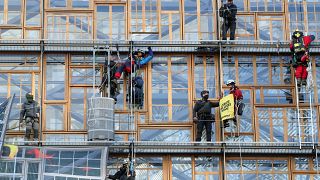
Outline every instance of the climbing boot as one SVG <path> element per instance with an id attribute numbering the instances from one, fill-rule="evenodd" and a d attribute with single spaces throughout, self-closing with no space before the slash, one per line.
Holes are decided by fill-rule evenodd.
<path id="1" fill-rule="evenodd" d="M 230 126 L 229 122 L 225 120 L 223 123 L 224 124 L 224 128 L 226 128 Z"/>

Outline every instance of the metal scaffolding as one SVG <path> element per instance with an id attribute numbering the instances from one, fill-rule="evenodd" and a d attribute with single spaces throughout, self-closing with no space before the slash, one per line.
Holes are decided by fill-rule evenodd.
<path id="1" fill-rule="evenodd" d="M 173 41 L 154 40 L 150 41 L 134 41 L 134 47 L 145 47 L 152 46 L 155 52 L 184 52 L 207 53 L 229 52 L 251 53 L 257 52 L 262 53 L 290 53 L 289 46 L 290 41 L 242 41 L 244 40 L 228 41 L 215 40 L 207 41 L 187 41 L 183 40 L 177 41 Z M 111 51 L 116 51 L 116 46 L 118 46 L 120 52 L 127 52 L 130 45 L 130 41 L 114 41 L 92 40 L 0 40 L 0 51 L 18 51 L 41 52 L 41 46 L 43 43 L 43 51 L 48 52 L 88 52 L 92 53 L 92 47 L 109 45 Z M 313 53 L 319 52 L 320 48 L 320 42 L 314 42 L 310 46 L 310 52 Z"/>
<path id="2" fill-rule="evenodd" d="M 238 145 L 241 145 L 241 152 L 243 156 L 255 154 L 268 155 L 285 155 L 289 154 L 308 155 L 314 155 L 316 149 L 318 153 L 320 148 L 317 144 L 314 147 L 312 143 L 302 143 L 300 148 L 299 142 L 179 142 L 164 142 L 142 141 L 135 141 L 135 154 L 166 154 L 170 153 L 175 154 L 175 153 L 190 154 L 209 154 L 222 155 L 224 151 L 226 155 L 239 154 L 240 150 Z M 109 147 L 109 153 L 114 154 L 123 154 L 127 155 L 129 152 L 128 148 L 131 142 L 132 141 L 81 141 L 83 142 L 76 141 L 72 142 L 70 141 L 66 142 L 60 141 L 42 141 L 41 144 L 46 147 L 67 147 L 71 148 L 78 147 L 76 148 L 95 147 Z M 26 142 L 6 142 L 8 143 L 24 147 Z M 30 145 L 25 147 L 31 147 Z"/>

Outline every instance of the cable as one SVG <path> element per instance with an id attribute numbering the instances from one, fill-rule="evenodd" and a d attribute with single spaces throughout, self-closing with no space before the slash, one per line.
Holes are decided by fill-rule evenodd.
<path id="1" fill-rule="evenodd" d="M 239 150 L 240 159 L 241 169 L 241 175 L 243 180 L 244 180 L 243 167 L 242 169 L 243 165 L 242 152 L 242 150 L 240 140 L 240 132 L 241 128 L 239 120 L 238 111 L 239 106 L 238 104 L 238 100 L 236 100 L 236 109 L 235 113 L 236 123 L 240 125 L 238 126 L 236 125 L 238 130 Z"/>
<path id="2" fill-rule="evenodd" d="M 135 64 L 131 64 L 133 63 L 133 41 L 130 41 L 130 67 L 131 65 L 130 72 L 130 106 L 129 104 L 130 110 L 130 122 L 129 122 L 131 126 L 131 132 L 132 143 L 134 143 L 134 123 L 135 123 L 134 119 L 134 115 L 133 101 L 132 96 L 133 98 L 133 80 L 132 73 L 134 67 L 135 69 Z M 133 174 L 134 170 L 134 165 L 135 158 L 134 149 L 134 145 L 132 145 L 131 150 L 132 148 L 132 153 L 130 154 L 131 158 L 131 160 L 130 165 L 133 166 L 133 167 L 130 167 L 130 171 L 131 169 Z"/>

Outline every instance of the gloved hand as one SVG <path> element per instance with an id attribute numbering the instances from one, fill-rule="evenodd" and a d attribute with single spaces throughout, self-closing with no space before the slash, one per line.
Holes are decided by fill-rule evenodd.
<path id="1" fill-rule="evenodd" d="M 193 119 L 193 123 L 197 123 L 198 119 L 199 118 L 195 117 Z"/>
<path id="2" fill-rule="evenodd" d="M 153 56 L 153 52 L 150 46 L 148 48 L 148 52 L 149 56 Z"/>

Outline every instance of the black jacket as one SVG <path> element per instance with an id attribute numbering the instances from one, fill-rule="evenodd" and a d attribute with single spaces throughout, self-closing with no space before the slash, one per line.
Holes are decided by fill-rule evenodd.
<path id="1" fill-rule="evenodd" d="M 225 20 L 232 21 L 236 21 L 237 7 L 236 5 L 232 3 L 233 4 L 227 5 L 229 4 L 224 4 L 224 6 L 219 9 L 219 16 L 224 18 Z"/>
<path id="2" fill-rule="evenodd" d="M 40 107 L 39 107 L 37 102 L 33 100 L 32 102 L 25 101 L 22 106 L 20 114 L 20 121 L 25 118 L 28 117 L 34 118 L 37 117 L 37 113 L 41 112 L 40 111 Z"/>
<path id="3" fill-rule="evenodd" d="M 211 114 L 211 108 L 215 107 L 219 107 L 219 102 L 213 102 L 201 100 L 200 100 L 198 101 L 197 101 L 193 109 L 193 117 L 199 116 L 201 114 L 207 114 L 207 115 Z"/>

